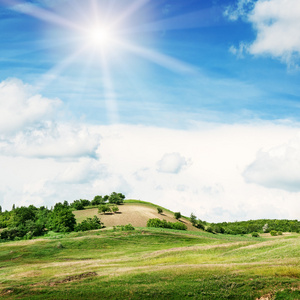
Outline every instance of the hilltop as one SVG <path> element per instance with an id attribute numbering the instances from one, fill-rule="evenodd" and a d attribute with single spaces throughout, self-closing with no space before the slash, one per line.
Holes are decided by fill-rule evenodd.
<path id="1" fill-rule="evenodd" d="M 88 208 L 81 210 L 73 211 L 77 222 L 81 222 L 88 217 L 92 218 L 95 215 L 97 215 L 106 227 L 111 227 L 121 225 L 131 224 L 135 227 L 146 227 L 149 219 L 155 218 L 164 219 L 169 222 L 175 222 L 176 220 L 174 217 L 174 212 L 160 206 L 148 202 L 136 200 L 126 200 L 123 204 L 118 206 L 119 210 L 118 213 L 100 214 L 98 212 L 98 208 Z M 187 226 L 188 230 L 198 230 L 191 223 L 187 217 L 182 217 L 179 221 L 183 223 Z M 163 211 L 160 215 L 158 212 L 157 207 L 161 208 Z"/>

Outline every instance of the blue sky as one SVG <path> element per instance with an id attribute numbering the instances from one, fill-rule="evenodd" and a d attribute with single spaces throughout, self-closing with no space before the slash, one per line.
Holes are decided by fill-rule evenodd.
<path id="1" fill-rule="evenodd" d="M 300 212 L 297 197 L 300 178 L 296 167 L 300 164 L 299 128 L 300 72 L 299 68 L 300 38 L 300 6 L 297 0 L 244 0 L 212 1 L 142 0 L 130 1 L 76 0 L 52 1 L 46 0 L 24 1 L 12 1 L 0 0 L 0 114 L 0 159 L 3 181 L 0 187 L 0 205 L 9 209 L 14 202 L 20 205 L 31 203 L 51 205 L 58 200 L 82 198 L 91 198 L 95 194 L 108 193 L 118 189 L 130 197 L 144 199 L 188 213 L 195 211 L 203 218 L 224 220 L 263 217 L 296 217 Z M 261 201 L 271 208 L 267 211 L 259 207 Z M 31 169 L 29 178 L 19 168 Z M 280 203 L 286 201 L 290 204 L 282 211 Z M 6 176 L 8 169 L 12 176 Z"/>

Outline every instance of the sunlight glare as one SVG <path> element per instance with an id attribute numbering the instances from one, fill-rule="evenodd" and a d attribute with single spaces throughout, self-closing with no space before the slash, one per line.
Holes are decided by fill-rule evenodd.
<path id="1" fill-rule="evenodd" d="M 114 33 L 110 28 L 103 26 L 92 26 L 87 30 L 87 34 L 86 36 L 87 42 L 91 47 L 96 48 L 100 48 L 102 49 L 111 47 L 114 37 Z"/>

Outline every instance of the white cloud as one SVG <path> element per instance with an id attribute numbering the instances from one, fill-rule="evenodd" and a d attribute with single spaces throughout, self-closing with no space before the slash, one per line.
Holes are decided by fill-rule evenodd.
<path id="1" fill-rule="evenodd" d="M 8 79 L 0 83 L 0 134 L 16 132 L 27 126 L 40 122 L 41 120 L 49 118 L 61 103 L 61 101 L 57 99 L 49 99 L 33 93 L 33 88 L 25 84 L 21 81 L 17 79 Z"/>
<path id="2" fill-rule="evenodd" d="M 104 176 L 109 176 L 103 165 L 101 165 L 99 161 L 95 159 L 89 158 L 79 158 L 79 161 L 73 162 L 67 165 L 67 167 L 60 173 L 56 179 L 59 182 L 75 184 L 83 184 L 88 183 L 103 177 Z"/>
<path id="3" fill-rule="evenodd" d="M 244 173 L 245 180 L 250 183 L 255 183 L 270 188 L 282 189 L 293 192 L 300 192 L 300 137 L 288 143 L 271 149 L 267 151 L 260 151 L 257 156 L 254 162 L 247 167 Z"/>
<path id="4" fill-rule="evenodd" d="M 228 17 L 229 20 L 234 21 L 238 20 L 240 17 L 244 17 L 248 15 L 246 14 L 252 9 L 254 4 L 254 0 L 238 0 L 235 5 L 229 6 L 226 9 L 224 13 L 225 16 Z"/>
<path id="5" fill-rule="evenodd" d="M 172 173 L 176 174 L 180 172 L 182 169 L 188 165 L 188 163 L 185 157 L 181 156 L 180 153 L 167 153 L 169 154 L 164 154 L 164 155 L 161 160 L 157 163 L 158 169 L 157 167 L 158 172 L 168 173 Z"/>
<path id="6" fill-rule="evenodd" d="M 193 212 L 201 219 L 209 221 L 223 221 L 262 218 L 297 218 L 300 213 L 299 193 L 246 183 L 242 173 L 255 160 L 259 151 L 266 153 L 280 145 L 290 145 L 289 141 L 299 134 L 299 127 L 272 123 L 261 123 L 245 125 L 220 125 L 204 123 L 197 127 L 187 130 L 179 130 L 140 126 L 127 126 L 123 125 L 86 127 L 91 136 L 101 135 L 101 143 L 94 158 L 82 157 L 67 159 L 45 158 L 39 159 L 34 156 L 4 156 L 0 154 L 0 204 L 5 209 L 11 209 L 12 204 L 21 205 L 37 204 L 50 206 L 59 201 L 71 201 L 81 198 L 92 199 L 96 194 L 104 195 L 115 191 L 124 193 L 129 198 L 150 201 L 187 215 Z M 184 162 L 192 161 L 184 171 L 175 173 L 157 172 L 157 164 L 167 153 L 176 163 L 168 165 L 168 170 L 176 171 Z"/>
<path id="7" fill-rule="evenodd" d="M 278 59 L 285 63 L 290 67 L 297 67 L 297 63 L 300 57 L 300 2 L 297 0 L 258 0 L 250 11 L 245 12 L 243 8 L 248 3 L 253 1 L 239 0 L 237 9 L 228 9 L 226 13 L 229 19 L 236 20 L 239 16 L 247 14 L 247 18 L 257 33 L 256 39 L 246 48 L 242 49 L 254 55 L 269 55 L 274 58 Z"/>
<path id="8" fill-rule="evenodd" d="M 93 133 L 92 129 L 86 126 L 78 124 L 77 125 L 56 123 L 49 122 L 42 127 L 32 128 L 18 133 L 14 136 L 4 139 L 0 143 L 0 152 L 5 155 L 10 156 L 17 156 L 43 158 L 51 157 L 56 158 L 65 158 L 72 159 L 77 157 L 86 156 L 95 157 L 97 148 L 98 148 L 100 141 L 100 135 L 97 133 Z"/>

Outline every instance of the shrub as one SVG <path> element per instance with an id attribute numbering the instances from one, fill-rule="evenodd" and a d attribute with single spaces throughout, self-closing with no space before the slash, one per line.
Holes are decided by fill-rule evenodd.
<path id="1" fill-rule="evenodd" d="M 175 212 L 174 215 L 175 219 L 179 220 L 177 219 L 181 218 L 181 213 L 179 212 Z"/>
<path id="2" fill-rule="evenodd" d="M 184 224 L 180 222 L 174 222 L 176 223 L 168 222 L 165 220 L 161 220 L 157 218 L 153 218 L 155 219 L 149 219 L 147 222 L 147 227 L 164 228 L 174 229 L 179 230 L 186 230 L 187 228 L 188 227 Z"/>
<path id="3" fill-rule="evenodd" d="M 201 220 L 197 220 L 196 225 L 195 223 L 195 227 L 200 229 L 205 230 L 205 226 L 203 222 Z"/>
<path id="4" fill-rule="evenodd" d="M 103 224 L 97 216 L 92 217 L 94 218 L 88 218 L 75 226 L 74 230 L 77 231 L 84 231 L 97 229 L 101 229 L 103 226 Z"/>
<path id="5" fill-rule="evenodd" d="M 270 231 L 271 236 L 277 236 L 277 231 L 273 230 Z"/>
<path id="6" fill-rule="evenodd" d="M 161 209 L 163 208 L 157 207 L 157 210 L 159 214 L 162 214 L 163 210 Z"/>
<path id="7" fill-rule="evenodd" d="M 277 234 L 279 235 L 283 235 L 282 231 L 278 231 Z"/>
<path id="8" fill-rule="evenodd" d="M 111 212 L 111 208 L 107 205 L 103 204 L 104 205 L 100 205 L 98 208 L 98 213 L 101 213 L 99 214 L 103 213 L 105 214 L 107 212 Z"/>
<path id="9" fill-rule="evenodd" d="M 118 212 L 119 210 L 118 206 L 116 205 L 114 205 L 110 207 L 111 211 L 114 213 Z"/>
<path id="10" fill-rule="evenodd" d="M 128 224 L 124 226 L 124 230 L 127 231 L 135 230 L 136 229 L 132 226 L 134 225 Z"/>
<path id="11" fill-rule="evenodd" d="M 255 232 L 253 232 L 252 235 L 252 237 L 259 237 L 259 233 Z"/>
<path id="12" fill-rule="evenodd" d="M 207 232 L 214 233 L 214 231 L 212 227 L 210 226 L 208 226 L 206 230 Z"/>
<path id="13" fill-rule="evenodd" d="M 197 220 L 196 216 L 192 213 L 191 212 L 190 219 L 190 220 L 193 226 L 196 226 L 197 222 Z"/>

